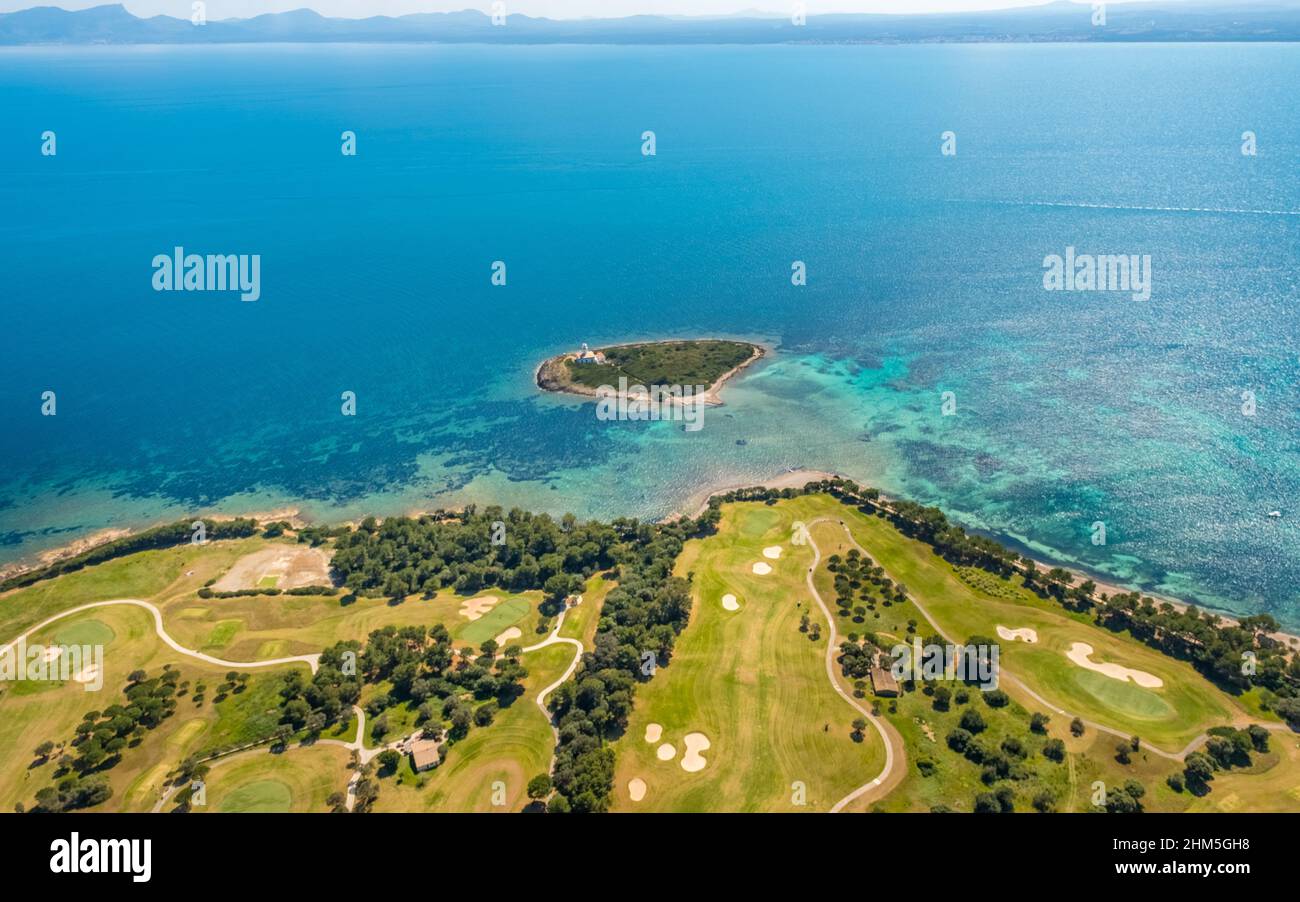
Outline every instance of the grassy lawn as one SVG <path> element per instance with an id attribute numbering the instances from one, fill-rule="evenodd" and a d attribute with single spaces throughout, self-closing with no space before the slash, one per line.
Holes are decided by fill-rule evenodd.
<path id="1" fill-rule="evenodd" d="M 66 744 L 85 712 L 120 702 L 128 673 L 141 668 L 154 675 L 170 662 L 190 684 L 188 692 L 179 697 L 176 712 L 147 734 L 137 747 L 127 746 L 118 765 L 106 771 L 114 796 L 96 810 L 149 810 L 167 773 L 185 757 L 216 745 L 247 741 L 274 725 L 273 709 L 279 682 L 278 672 L 254 672 L 246 690 L 216 702 L 215 688 L 224 678 L 225 669 L 207 665 L 173 651 L 157 638 L 151 613 L 128 605 L 90 610 L 58 622 L 32 636 L 31 642 L 51 642 L 60 636 L 104 638 L 103 688 L 89 692 L 76 681 L 7 684 L 0 692 L 0 753 L 9 766 L 0 770 L 0 810 L 10 810 L 19 800 L 29 806 L 37 790 L 50 783 L 54 762 L 33 767 L 33 749 L 45 740 Z M 209 686 L 205 701 L 195 704 L 193 689 L 199 681 Z"/>
<path id="2" fill-rule="evenodd" d="M 253 596 L 201 599 L 191 595 L 177 595 L 160 605 L 168 632 L 181 644 L 237 661 L 314 653 L 345 639 L 363 640 L 372 631 L 388 625 L 429 627 L 442 622 L 452 633 L 458 647 L 477 646 L 486 638 L 494 638 L 509 626 L 518 626 L 523 633 L 521 644 L 532 642 L 542 593 L 501 594 L 502 600 L 481 619 L 472 622 L 458 612 L 467 597 L 444 591 L 430 599 L 413 596 L 394 604 L 390 599 L 359 598 L 345 605 L 342 596 Z M 506 621 L 497 630 L 498 621 Z"/>
<path id="3" fill-rule="evenodd" d="M 824 559 L 814 578 L 845 642 L 868 632 L 902 643 L 940 628 L 954 638 L 997 637 L 996 626 L 1035 629 L 1036 644 L 999 640 L 1002 665 L 1052 704 L 1174 751 L 1211 726 L 1260 719 L 1258 692 L 1234 700 L 1179 662 L 986 572 L 952 566 L 887 524 L 820 495 L 778 502 L 726 505 L 717 535 L 688 543 L 676 565 L 678 575 L 692 575 L 695 607 L 670 664 L 639 689 L 627 733 L 616 740 L 615 810 L 630 811 L 823 811 L 879 773 L 885 755 L 872 729 L 861 743 L 850 738 L 855 711 L 830 690 L 824 667 L 828 629 L 804 582 L 813 550 L 790 542 L 795 522 L 807 523 Z M 11 592 L 0 606 L 0 643 L 58 612 L 94 601 L 140 597 L 160 606 L 167 629 L 179 643 L 241 661 L 309 653 L 388 625 L 447 625 L 460 648 L 476 646 L 516 625 L 521 646 L 541 640 L 540 593 L 482 592 L 502 600 L 477 622 L 459 614 L 467 597 L 447 592 L 402 600 L 280 595 L 200 600 L 197 589 L 267 543 L 249 539 L 144 552 Z M 65 744 L 86 711 L 118 703 L 129 672 L 175 666 L 189 686 L 173 714 L 106 772 L 114 795 L 96 811 L 149 811 L 170 772 L 186 757 L 264 737 L 276 727 L 282 670 L 253 670 L 246 689 L 218 701 L 215 690 L 228 668 L 207 665 L 172 650 L 157 638 L 149 611 L 117 605 L 72 615 L 39 631 L 29 643 L 103 646 L 103 690 L 89 693 L 77 682 L 0 682 L 0 811 L 31 803 L 37 790 L 49 784 L 55 762 L 34 765 L 33 749 L 45 739 Z M 1069 735 L 1067 719 L 1053 713 L 1046 737 L 1028 731 L 1029 716 L 1045 706 L 1005 681 L 1011 704 L 992 709 L 976 688 L 944 712 L 919 688 L 880 708 L 908 747 L 903 781 L 884 799 L 861 805 L 883 811 L 925 811 L 939 804 L 969 812 L 975 795 L 989 790 L 976 766 L 944 743 L 965 708 L 978 708 L 988 725 L 980 740 L 997 748 L 1008 738 L 1022 745 L 1024 772 L 1013 785 L 1017 810 L 1029 810 L 1033 796 L 1049 792 L 1060 811 L 1090 811 L 1094 786 L 1136 779 L 1148 789 L 1143 804 L 1151 811 L 1300 811 L 1300 737 L 1277 731 L 1249 769 L 1218 772 L 1206 797 L 1172 791 L 1164 779 L 1182 765 L 1144 750 L 1122 765 L 1114 759 L 1118 738 L 1090 729 L 1080 738 Z M 377 810 L 517 812 L 527 805 L 527 780 L 548 770 L 555 743 L 548 721 L 533 701 L 573 660 L 570 645 L 525 654 L 526 690 L 487 727 L 472 727 L 437 770 L 415 775 L 405 757 L 396 773 L 383 776 Z M 346 749 L 321 745 L 241 754 L 215 764 L 208 780 L 208 811 L 324 811 L 326 797 L 347 785 Z M 846 613 L 838 613 L 834 576 L 824 562 L 853 548 L 840 522 L 892 580 L 906 585 L 911 600 L 900 602 L 866 585 Z M 569 610 L 561 633 L 590 647 L 611 580 L 597 575 L 585 587 L 583 604 Z M 1091 644 L 1093 661 L 1121 664 L 1160 677 L 1161 688 L 1144 688 L 1074 665 L 1064 654 L 1074 641 Z M 388 709 L 388 742 L 415 730 L 416 710 L 405 704 Z M 702 770 L 684 770 L 685 735 L 699 732 L 709 739 Z M 1047 737 L 1063 739 L 1068 757 L 1058 764 L 1040 754 Z M 351 719 L 323 736 L 348 741 L 357 733 Z M 644 799 L 633 803 L 627 786 L 634 777 L 648 785 Z M 799 630 L 804 615 L 822 628 L 819 636 Z M 661 725 L 661 739 L 645 742 L 646 726 Z M 671 761 L 655 755 L 662 742 L 675 746 Z M 736 595 L 738 610 L 724 610 L 722 595 Z M 801 784 L 806 806 L 794 804 L 795 784 Z M 365 687 L 363 703 L 387 686 Z M 208 689 L 198 704 L 193 689 L 202 681 Z M 766 576 L 753 572 L 755 562 L 773 568 Z M 781 546 L 779 558 L 763 556 L 769 546 Z"/>
<path id="4" fill-rule="evenodd" d="M 800 498 L 788 503 L 792 512 L 808 520 L 826 516 L 846 522 L 856 539 L 895 582 L 902 582 L 944 633 L 962 642 L 976 635 L 997 640 L 997 625 L 1013 629 L 1028 627 L 1038 631 L 1037 644 L 1000 640 L 1001 664 L 1056 706 L 1175 751 L 1209 727 L 1247 717 L 1245 709 L 1186 665 L 1124 636 L 1109 632 L 1007 581 L 1000 581 L 995 593 L 978 587 L 921 543 L 904 537 L 883 519 L 867 516 L 824 496 Z M 1094 648 L 1094 661 L 1113 662 L 1155 675 L 1164 682 L 1160 689 L 1146 689 L 1081 668 L 1064 656 L 1073 642 L 1086 642 Z"/>
<path id="5" fill-rule="evenodd" d="M 258 538 L 210 543 L 202 546 L 186 545 L 168 549 L 143 552 L 110 561 L 0 595 L 0 642 L 7 642 L 26 629 L 62 611 L 92 602 L 121 598 L 135 598 L 157 602 L 176 593 L 194 592 L 210 579 L 227 569 L 237 558 L 265 544 Z"/>
<path id="6" fill-rule="evenodd" d="M 823 811 L 880 773 L 884 752 L 873 732 L 861 744 L 849 738 L 856 712 L 833 692 L 824 669 L 827 634 L 815 641 L 799 629 L 801 616 L 816 609 L 803 578 L 813 556 L 810 548 L 790 545 L 792 512 L 789 508 L 748 504 L 727 506 L 716 536 L 688 543 L 677 565 L 678 574 L 693 572 L 695 605 L 689 625 L 678 640 L 672 662 L 639 690 L 627 733 L 618 740 L 614 803 L 620 811 Z M 703 753 L 707 765 L 691 773 L 683 768 L 685 734 L 703 732 L 712 746 Z M 634 777 L 648 784 L 645 798 L 633 803 L 627 785 Z M 671 761 L 659 760 L 655 751 L 661 743 L 673 743 L 677 753 Z M 644 741 L 648 723 L 663 727 L 662 739 L 652 743 Z M 724 594 L 735 594 L 740 610 L 726 611 L 720 603 Z M 779 560 L 763 557 L 763 548 L 777 544 L 784 549 Z M 772 573 L 756 576 L 751 567 L 756 561 L 770 564 Z M 805 806 L 795 805 L 795 783 L 803 785 Z M 817 610 L 812 620 L 824 620 Z"/>
<path id="7" fill-rule="evenodd" d="M 600 611 L 606 595 L 618 584 L 598 574 L 588 581 L 583 593 L 583 603 L 569 609 L 560 632 L 560 636 L 579 639 L 587 648 L 591 647 L 599 621 Z M 524 640 L 519 640 L 525 644 L 532 644 L 526 633 Z"/>
<path id="8" fill-rule="evenodd" d="M 466 737 L 450 745 L 446 762 L 434 769 L 417 775 L 411 770 L 410 757 L 405 755 L 396 773 L 380 779 L 380 794 L 375 810 L 386 811 L 503 812 L 518 811 L 528 804 L 526 785 L 532 777 L 548 772 L 555 741 L 548 720 L 534 702 L 538 691 L 558 678 L 572 660 L 575 650 L 569 645 L 557 645 L 526 654 L 522 659 L 529 672 L 524 693 L 500 711 L 489 727 L 471 727 Z M 493 803 L 497 783 L 501 783 L 500 805 Z"/>
<path id="9" fill-rule="evenodd" d="M 326 800 L 332 793 L 345 791 L 351 772 L 348 767 L 349 753 L 336 745 L 293 746 L 279 754 L 262 749 L 239 755 L 213 765 L 206 779 L 207 805 L 192 808 L 196 812 L 240 813 L 245 812 L 319 812 L 328 810 Z"/>
<path id="10" fill-rule="evenodd" d="M 1057 717 L 1045 734 L 1035 734 L 1028 726 L 1037 706 L 1023 706 L 1014 700 L 1003 708 L 988 706 L 978 688 L 966 688 L 965 702 L 952 701 L 947 712 L 936 708 L 933 698 L 920 687 L 893 700 L 879 699 L 881 714 L 898 730 L 907 748 L 905 778 L 882 800 L 869 804 L 853 804 L 847 810 L 869 810 L 887 812 L 924 812 L 942 804 L 955 811 L 972 811 L 975 795 L 1009 784 L 1014 790 L 1016 811 L 1030 811 L 1036 795 L 1049 793 L 1056 811 L 1088 811 L 1092 783 L 1099 779 L 1118 786 L 1128 777 L 1139 778 L 1149 790 L 1175 768 L 1172 763 L 1153 755 L 1164 767 L 1145 773 L 1104 760 L 1114 755 L 1115 737 L 1072 739 L 1065 721 Z M 977 710 L 988 725 L 980 737 L 990 747 L 999 748 L 1006 739 L 1015 739 L 1024 750 L 1024 778 L 987 785 L 981 780 L 982 768 L 947 746 L 946 740 L 968 707 Z M 879 593 L 871 592 L 874 608 L 859 616 L 837 616 L 839 628 L 845 636 L 871 631 L 884 641 L 910 642 L 913 632 L 925 638 L 935 630 L 912 602 L 881 601 Z M 814 581 L 829 604 L 835 596 L 834 575 L 826 566 L 831 555 L 845 556 L 853 547 L 837 521 L 811 524 L 810 534 L 824 555 Z M 1042 756 L 1042 747 L 1050 737 L 1065 740 L 1070 757 L 1059 763 Z M 858 697 L 869 704 L 874 698 L 867 682 Z M 847 692 L 855 691 L 852 682 L 840 679 Z M 948 684 L 955 695 L 961 686 Z M 1084 749 L 1099 755 L 1084 756 Z"/>

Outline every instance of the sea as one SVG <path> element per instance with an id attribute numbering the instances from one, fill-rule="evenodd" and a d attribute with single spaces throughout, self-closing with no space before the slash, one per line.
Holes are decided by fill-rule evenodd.
<path id="1" fill-rule="evenodd" d="M 0 62 L 0 563 L 19 561 L 99 532 L 197 515 L 296 508 L 315 523 L 489 503 L 588 517 L 663 517 L 697 503 L 702 489 L 760 481 L 799 468 L 842 473 L 894 495 L 942 507 L 954 521 L 1050 561 L 1232 614 L 1267 613 L 1300 628 L 1300 46 L 1251 44 L 803 46 L 567 46 L 311 45 L 4 48 Z M 600 421 L 593 404 L 536 390 L 533 371 L 543 358 L 590 343 L 725 336 L 764 343 L 772 353 L 729 385 L 696 432 L 677 422 Z M 183 253 L 257 256 L 261 293 L 155 290 L 155 258 Z M 1150 271 L 1149 292 L 1046 288 L 1051 259 L 1119 254 Z"/>

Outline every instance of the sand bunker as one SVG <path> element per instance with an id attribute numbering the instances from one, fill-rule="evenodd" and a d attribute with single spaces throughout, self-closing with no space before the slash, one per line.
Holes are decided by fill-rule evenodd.
<path id="1" fill-rule="evenodd" d="M 638 802 L 645 797 L 647 785 L 641 778 L 632 778 L 628 784 L 628 790 L 631 801 Z"/>
<path id="2" fill-rule="evenodd" d="M 282 589 L 332 585 L 330 574 L 330 552 L 320 548 L 276 544 L 272 547 L 241 557 L 212 587 L 218 591 L 235 591 L 243 589 L 272 587 Z"/>
<path id="3" fill-rule="evenodd" d="M 782 551 L 782 547 L 778 545 L 766 547 L 763 551 L 764 557 L 775 560 L 781 556 Z"/>
<path id="4" fill-rule="evenodd" d="M 659 760 L 666 761 L 673 759 L 676 755 L 676 750 L 674 745 L 670 743 L 664 743 L 657 748 L 656 753 Z"/>
<path id="5" fill-rule="evenodd" d="M 1155 689 L 1163 687 L 1163 682 L 1160 678 L 1145 672 L 1129 668 L 1113 663 L 1098 663 L 1088 660 L 1095 650 L 1088 643 L 1074 642 L 1066 653 L 1067 658 L 1077 665 L 1120 681 L 1131 681 L 1143 688 Z"/>
<path id="6" fill-rule="evenodd" d="M 648 743 L 653 743 L 658 741 L 662 735 L 662 726 L 656 723 L 649 723 L 645 729 L 644 740 Z"/>
<path id="7" fill-rule="evenodd" d="M 499 601 L 499 597 L 490 595 L 473 598 L 463 601 L 458 613 L 472 622 L 480 618 L 494 607 Z"/>
<path id="8" fill-rule="evenodd" d="M 517 627 L 510 627 L 497 636 L 495 640 L 499 648 L 505 648 L 511 640 L 520 638 L 522 634 L 521 630 Z"/>
<path id="9" fill-rule="evenodd" d="M 1031 628 L 1010 629 L 998 624 L 996 628 L 997 635 L 1004 640 L 1012 641 L 1019 640 L 1028 643 L 1037 643 L 1037 634 L 1035 630 Z"/>
<path id="10" fill-rule="evenodd" d="M 682 768 L 689 772 L 696 772 L 701 770 L 708 764 L 701 753 L 711 747 L 711 743 L 703 733 L 695 732 L 686 735 L 683 739 L 686 749 L 681 762 Z"/>
<path id="11" fill-rule="evenodd" d="M 100 670 L 98 666 L 91 664 L 84 667 L 71 677 L 73 680 L 79 683 L 90 683 L 95 682 L 98 678 Z"/>
<path id="12" fill-rule="evenodd" d="M 738 610 L 740 606 L 734 594 L 726 594 L 722 596 L 721 603 L 725 610 L 732 611 Z"/>
<path id="13" fill-rule="evenodd" d="M 766 575 L 772 572 L 771 566 L 764 562 L 757 562 L 752 565 L 752 572 L 757 575 Z"/>

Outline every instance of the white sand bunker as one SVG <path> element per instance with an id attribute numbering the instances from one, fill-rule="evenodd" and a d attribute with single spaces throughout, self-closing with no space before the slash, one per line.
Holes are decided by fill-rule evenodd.
<path id="1" fill-rule="evenodd" d="M 682 768 L 689 772 L 696 772 L 701 770 L 708 764 L 701 753 L 711 747 L 711 743 L 703 733 L 695 732 L 686 735 L 683 739 L 686 749 L 681 762 Z"/>
<path id="2" fill-rule="evenodd" d="M 1035 630 L 1031 628 L 1010 629 L 1001 625 L 997 625 L 996 628 L 997 635 L 1004 640 L 1012 641 L 1019 640 L 1028 643 L 1037 643 L 1037 634 Z"/>
<path id="3" fill-rule="evenodd" d="M 82 684 L 95 682 L 99 678 L 100 669 L 97 665 L 89 664 L 72 676 L 73 680 Z"/>
<path id="4" fill-rule="evenodd" d="M 774 560 L 780 558 L 782 551 L 782 547 L 778 545 L 764 548 L 763 553 L 764 557 Z"/>
<path id="5" fill-rule="evenodd" d="M 771 573 L 772 569 L 770 565 L 764 562 L 757 562 L 752 565 L 752 572 L 757 575 L 766 575 Z"/>
<path id="6" fill-rule="evenodd" d="M 521 630 L 517 627 L 510 627 L 497 636 L 495 640 L 499 648 L 504 648 L 511 640 L 520 638 L 522 634 Z"/>
<path id="7" fill-rule="evenodd" d="M 1088 659 L 1095 652 L 1089 644 L 1075 641 L 1065 655 L 1077 665 L 1120 681 L 1131 681 L 1141 687 L 1153 689 L 1163 687 L 1163 682 L 1160 678 L 1145 672 L 1129 668 L 1113 663 L 1097 663 Z"/>
<path id="8" fill-rule="evenodd" d="M 637 802 L 641 801 L 645 796 L 647 787 L 645 781 L 639 778 L 632 778 L 628 784 L 628 789 L 629 795 L 632 801 Z"/>
<path id="9" fill-rule="evenodd" d="M 656 742 L 661 738 L 663 729 L 662 726 L 656 723 L 650 723 L 646 725 L 644 737 L 645 742 L 650 743 Z"/>
<path id="10" fill-rule="evenodd" d="M 722 596 L 721 603 L 724 609 L 730 611 L 734 611 L 739 609 L 739 605 L 736 596 L 733 594 L 726 594 Z"/>
<path id="11" fill-rule="evenodd" d="M 664 743 L 657 748 L 656 753 L 658 760 L 667 761 L 673 759 L 676 755 L 676 749 L 674 745 L 670 743 Z"/>
<path id="12" fill-rule="evenodd" d="M 500 599 L 496 596 L 489 595 L 474 598 L 463 601 L 458 613 L 471 621 L 479 619 L 496 605 Z"/>

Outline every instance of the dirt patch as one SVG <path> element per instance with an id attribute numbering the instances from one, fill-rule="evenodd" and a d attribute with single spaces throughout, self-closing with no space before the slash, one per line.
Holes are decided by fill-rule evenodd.
<path id="1" fill-rule="evenodd" d="M 328 586 L 333 584 L 330 573 L 330 552 L 320 548 L 278 544 L 240 558 L 212 587 L 217 591 L 224 592 L 272 586 L 283 590 L 311 586 Z"/>

